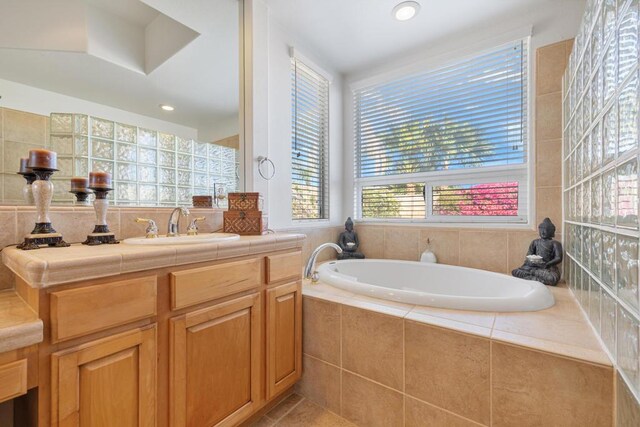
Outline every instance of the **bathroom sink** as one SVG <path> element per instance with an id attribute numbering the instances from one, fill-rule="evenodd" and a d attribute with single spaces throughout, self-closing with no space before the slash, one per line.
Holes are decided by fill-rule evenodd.
<path id="1" fill-rule="evenodd" d="M 142 237 L 130 238 L 123 240 L 123 244 L 138 245 L 179 245 L 194 244 L 213 243 L 237 240 L 241 237 L 237 234 L 227 233 L 210 233 L 208 234 L 201 234 L 193 236 L 184 235 L 171 237 L 167 237 L 163 235 L 156 238 L 148 238 Z"/>

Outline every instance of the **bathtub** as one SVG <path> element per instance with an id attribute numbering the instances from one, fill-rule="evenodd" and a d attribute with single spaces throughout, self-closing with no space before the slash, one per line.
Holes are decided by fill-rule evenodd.
<path id="1" fill-rule="evenodd" d="M 319 280 L 332 286 L 358 294 L 404 303 L 442 308 L 498 312 L 537 311 L 554 306 L 554 297 L 546 286 L 536 281 L 530 281 L 487 271 L 447 265 L 391 260 L 368 259 L 335 261 L 325 263 L 318 268 Z"/>

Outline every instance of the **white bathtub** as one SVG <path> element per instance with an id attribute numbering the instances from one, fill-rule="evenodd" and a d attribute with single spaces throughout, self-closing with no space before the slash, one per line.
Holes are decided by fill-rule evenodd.
<path id="1" fill-rule="evenodd" d="M 370 260 L 348 260 L 328 262 L 320 266 L 318 270 L 320 280 L 326 284 L 358 294 L 411 304 L 453 309 L 500 312 L 534 311 L 548 308 L 554 305 L 553 295 L 542 283 L 520 279 L 497 273 L 462 267 L 405 261 L 369 259 Z"/>

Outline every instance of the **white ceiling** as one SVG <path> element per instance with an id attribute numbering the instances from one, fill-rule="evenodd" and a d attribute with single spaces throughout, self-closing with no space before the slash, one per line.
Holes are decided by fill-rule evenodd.
<path id="1" fill-rule="evenodd" d="M 550 12 L 545 16 L 553 18 L 553 14 L 562 15 L 563 8 L 580 9 L 580 17 L 586 0 L 418 0 L 422 7 L 416 17 L 409 21 L 401 22 L 392 18 L 391 11 L 401 0 L 266 0 L 271 13 L 282 25 L 307 44 L 307 48 L 314 51 L 317 56 L 326 60 L 338 71 L 347 74 L 361 71 L 372 65 L 378 65 L 390 58 L 433 44 L 491 25 L 497 25 L 508 28 L 510 20 L 517 17 L 521 20 L 523 16 L 538 14 L 539 9 L 546 9 Z"/>
<path id="2" fill-rule="evenodd" d="M 0 78 L 59 93 L 199 129 L 206 128 L 213 123 L 237 117 L 239 93 L 239 28 L 239 13 L 237 0 L 86 0 L 64 0 L 87 8 L 102 9 L 131 25 L 132 31 L 144 31 L 160 12 L 194 32 L 193 41 L 187 40 L 185 47 L 178 46 L 176 53 L 153 70 L 136 71 L 115 61 L 76 51 L 71 51 L 0 48 Z M 14 10 L 10 4 L 16 0 L 0 0 L 0 11 Z M 160 110 L 159 104 L 175 105 L 176 110 L 170 114 Z M 65 31 L 65 21 L 54 23 L 60 25 L 60 32 Z M 28 0 L 41 2 L 51 5 L 50 0 Z M 0 39 L 4 36 L 0 26 Z"/>

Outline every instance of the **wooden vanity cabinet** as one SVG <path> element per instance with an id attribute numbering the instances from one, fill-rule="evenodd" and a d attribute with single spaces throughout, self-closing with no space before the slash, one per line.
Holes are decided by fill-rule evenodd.
<path id="1" fill-rule="evenodd" d="M 247 420 L 292 386 L 301 376 L 302 299 L 301 294 L 301 254 L 298 248 L 135 273 L 36 290 L 17 277 L 16 282 L 20 290 L 31 295 L 34 309 L 45 323 L 45 337 L 38 350 L 38 426 L 176 426 L 236 426 Z"/>
<path id="2" fill-rule="evenodd" d="M 224 302 L 171 319 L 170 328 L 170 425 L 177 427 L 222 426 L 232 426 L 251 416 L 261 402 L 261 380 L 260 376 L 261 352 L 261 298 L 259 292 Z"/>
<path id="3" fill-rule="evenodd" d="M 150 325 L 60 351 L 51 355 L 52 380 L 51 385 L 51 417 L 53 426 L 73 426 L 92 427 L 117 425 L 122 427 L 146 426 L 151 427 L 156 425 L 156 325 Z"/>
<path id="4" fill-rule="evenodd" d="M 302 370 L 302 302 L 301 281 L 285 284 L 266 289 L 266 365 L 267 369 L 266 380 L 266 387 L 267 399 L 271 399 L 295 384 L 301 376 Z"/>

